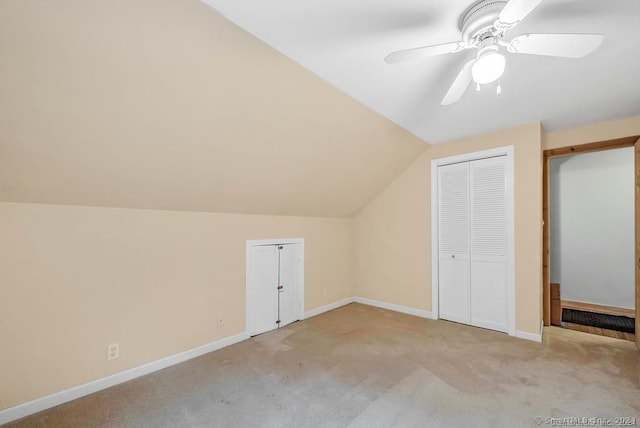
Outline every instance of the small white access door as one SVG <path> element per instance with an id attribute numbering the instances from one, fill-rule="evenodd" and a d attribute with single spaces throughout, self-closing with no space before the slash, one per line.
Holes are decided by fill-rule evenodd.
<path id="1" fill-rule="evenodd" d="M 250 335 L 260 334 L 273 329 L 277 326 L 276 322 L 278 313 L 278 294 L 275 290 L 278 284 L 278 251 L 276 246 L 272 245 L 266 246 L 256 246 L 253 250 L 251 261 L 251 284 L 248 288 L 251 305 L 246 309 L 251 311 L 252 324 L 250 330 Z"/>
<path id="2" fill-rule="evenodd" d="M 259 241 L 247 241 L 247 331 L 251 336 L 263 333 L 289 324 L 302 318 L 303 303 L 303 245 L 302 240 L 280 240 L 271 242 Z"/>
<path id="3" fill-rule="evenodd" d="M 298 250 L 295 244 L 285 244 L 279 246 L 279 276 L 278 283 L 280 288 L 278 290 L 278 321 L 279 319 L 278 327 L 284 326 L 300 319 L 297 309 L 296 311 L 298 290 L 296 269 L 298 264 L 297 259 Z"/>

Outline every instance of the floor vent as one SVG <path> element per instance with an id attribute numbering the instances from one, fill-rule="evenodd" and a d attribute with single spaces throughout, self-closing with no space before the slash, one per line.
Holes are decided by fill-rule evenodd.
<path id="1" fill-rule="evenodd" d="M 578 310 L 563 308 L 562 315 L 562 321 L 565 322 L 600 328 L 635 334 L 635 319 L 630 317 L 610 315 Z"/>

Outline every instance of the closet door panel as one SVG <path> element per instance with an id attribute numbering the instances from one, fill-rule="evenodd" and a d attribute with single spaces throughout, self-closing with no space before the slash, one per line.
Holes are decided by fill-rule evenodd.
<path id="1" fill-rule="evenodd" d="M 260 246 L 255 248 L 252 256 L 251 275 L 252 275 L 251 288 L 247 297 L 251 299 L 248 306 L 253 313 L 253 325 L 248 326 L 250 335 L 257 335 L 274 329 L 277 325 L 276 323 L 278 315 L 278 297 L 277 293 L 278 277 L 278 250 L 276 246 Z"/>
<path id="2" fill-rule="evenodd" d="M 470 161 L 470 250 L 470 287 L 471 325 L 507 332 L 507 276 L 506 253 L 507 249 L 506 196 L 506 156 Z"/>
<path id="3" fill-rule="evenodd" d="M 280 327 L 297 320 L 296 312 L 297 292 L 298 287 L 297 280 L 298 256 L 296 245 L 291 244 L 281 246 L 280 255 L 280 280 L 279 284 L 284 287 L 278 290 L 279 302 Z"/>
<path id="4" fill-rule="evenodd" d="M 471 235 L 471 259 L 475 261 L 500 262 L 506 262 L 506 254 L 507 246 L 506 237 L 507 233 L 506 226 L 506 182 L 505 177 L 506 157 L 502 156 L 474 161 L 470 162 L 471 182 L 471 225 L 470 229 Z"/>
<path id="5" fill-rule="evenodd" d="M 453 321 L 466 323 L 470 323 L 469 300 L 469 162 L 455 164 L 438 167 L 439 181 L 439 211 L 438 216 L 439 234 L 438 238 L 439 256 L 439 309 L 441 318 Z"/>
<path id="6" fill-rule="evenodd" d="M 440 261 L 439 270 L 439 304 L 440 318 L 461 323 L 470 324 L 469 291 L 469 265 L 468 261 L 460 261 L 444 259 Z"/>
<path id="7" fill-rule="evenodd" d="M 507 332 L 507 295 L 506 264 L 502 263 L 479 262 L 471 262 L 472 277 L 471 290 L 471 325 L 503 332 Z"/>

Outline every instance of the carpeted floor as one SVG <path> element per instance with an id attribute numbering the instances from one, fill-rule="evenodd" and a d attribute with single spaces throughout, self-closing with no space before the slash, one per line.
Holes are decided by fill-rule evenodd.
<path id="1" fill-rule="evenodd" d="M 635 417 L 640 424 L 640 354 L 632 343 L 558 328 L 547 328 L 543 344 L 513 338 L 503 334 L 443 321 L 428 320 L 358 304 L 347 306 L 263 335 L 15 422 L 12 427 L 362 427 L 520 427 L 551 426 L 554 421 L 546 418 L 581 417 Z"/>

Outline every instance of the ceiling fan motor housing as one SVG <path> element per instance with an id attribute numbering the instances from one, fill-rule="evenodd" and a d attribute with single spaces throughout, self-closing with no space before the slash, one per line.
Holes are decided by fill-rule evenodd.
<path id="1" fill-rule="evenodd" d="M 459 23 L 459 27 L 464 41 L 470 43 L 478 43 L 489 37 L 494 37 L 497 32 L 494 24 L 499 14 L 507 3 L 507 0 L 480 0 L 468 8 L 461 16 Z"/>

